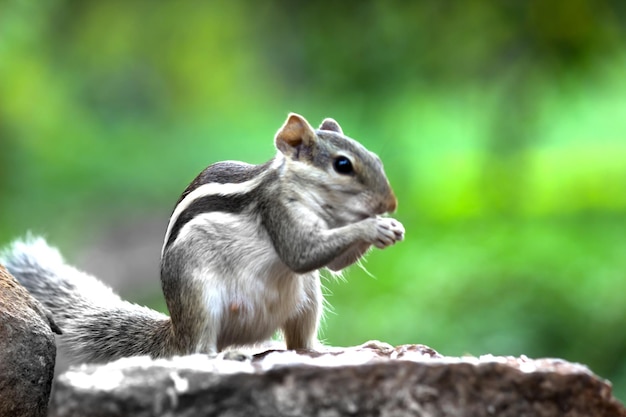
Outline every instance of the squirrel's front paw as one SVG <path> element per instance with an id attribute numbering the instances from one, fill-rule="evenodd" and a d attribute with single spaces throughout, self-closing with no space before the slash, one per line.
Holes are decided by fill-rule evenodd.
<path id="1" fill-rule="evenodd" d="M 402 224 L 398 221 L 392 218 L 382 217 L 375 217 L 376 226 L 376 234 L 371 243 L 375 246 L 382 249 L 404 239 L 405 230 Z"/>

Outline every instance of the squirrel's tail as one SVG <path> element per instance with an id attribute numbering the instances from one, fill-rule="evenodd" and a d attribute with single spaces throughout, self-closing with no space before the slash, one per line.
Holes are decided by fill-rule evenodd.
<path id="1" fill-rule="evenodd" d="M 67 352 L 73 363 L 88 362 L 104 362 L 122 357 L 139 355 L 166 356 L 176 353 L 170 351 L 171 323 L 167 316 L 150 309 L 123 300 L 101 281 L 66 264 L 57 249 L 50 247 L 42 237 L 28 237 L 14 242 L 0 254 L 0 261 L 25 288 L 50 311 L 52 317 L 63 333 L 59 340 L 61 349 Z"/>

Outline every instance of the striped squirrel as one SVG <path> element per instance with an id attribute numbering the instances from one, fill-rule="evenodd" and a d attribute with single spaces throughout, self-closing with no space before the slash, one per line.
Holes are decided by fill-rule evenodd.
<path id="1" fill-rule="evenodd" d="M 0 257 L 12 274 L 50 311 L 61 329 L 60 348 L 68 353 L 73 362 L 103 362 L 127 356 L 146 355 L 161 357 L 199 352 L 214 354 L 227 348 L 253 344 L 267 340 L 278 330 L 282 331 L 288 349 L 311 349 L 317 345 L 317 330 L 322 308 L 321 286 L 318 270 L 324 267 L 338 271 L 359 260 L 371 246 L 383 248 L 403 239 L 405 229 L 397 220 L 379 215 L 395 211 L 397 203 L 378 156 L 344 135 L 338 123 L 332 119 L 325 119 L 317 131 L 302 117 L 292 112 L 275 136 L 276 156 L 261 166 L 231 161 L 214 163 L 200 173 L 181 195 L 169 220 L 161 253 L 161 283 L 170 317 L 145 307 L 125 301 L 97 279 L 66 264 L 57 251 L 39 237 L 14 242 Z"/>

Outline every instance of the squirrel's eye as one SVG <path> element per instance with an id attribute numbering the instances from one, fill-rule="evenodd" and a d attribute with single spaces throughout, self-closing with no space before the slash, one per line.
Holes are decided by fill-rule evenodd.
<path id="1" fill-rule="evenodd" d="M 347 157 L 343 156 L 338 156 L 340 157 L 335 158 L 333 166 L 336 172 L 340 173 L 341 174 L 351 174 L 353 171 L 353 167 L 351 162 Z"/>

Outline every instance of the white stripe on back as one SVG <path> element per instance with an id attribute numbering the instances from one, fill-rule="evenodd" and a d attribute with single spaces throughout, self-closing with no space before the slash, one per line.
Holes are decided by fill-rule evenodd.
<path id="1" fill-rule="evenodd" d="M 225 196 L 237 194 L 245 194 L 255 189 L 263 179 L 264 175 L 260 175 L 251 180 L 239 183 L 210 183 L 204 184 L 195 189 L 186 196 L 183 199 L 175 208 L 170 218 L 165 236 L 161 255 L 163 255 L 164 250 L 174 225 L 182 212 L 192 204 L 196 200 L 203 197 L 213 195 L 221 195 Z"/>

